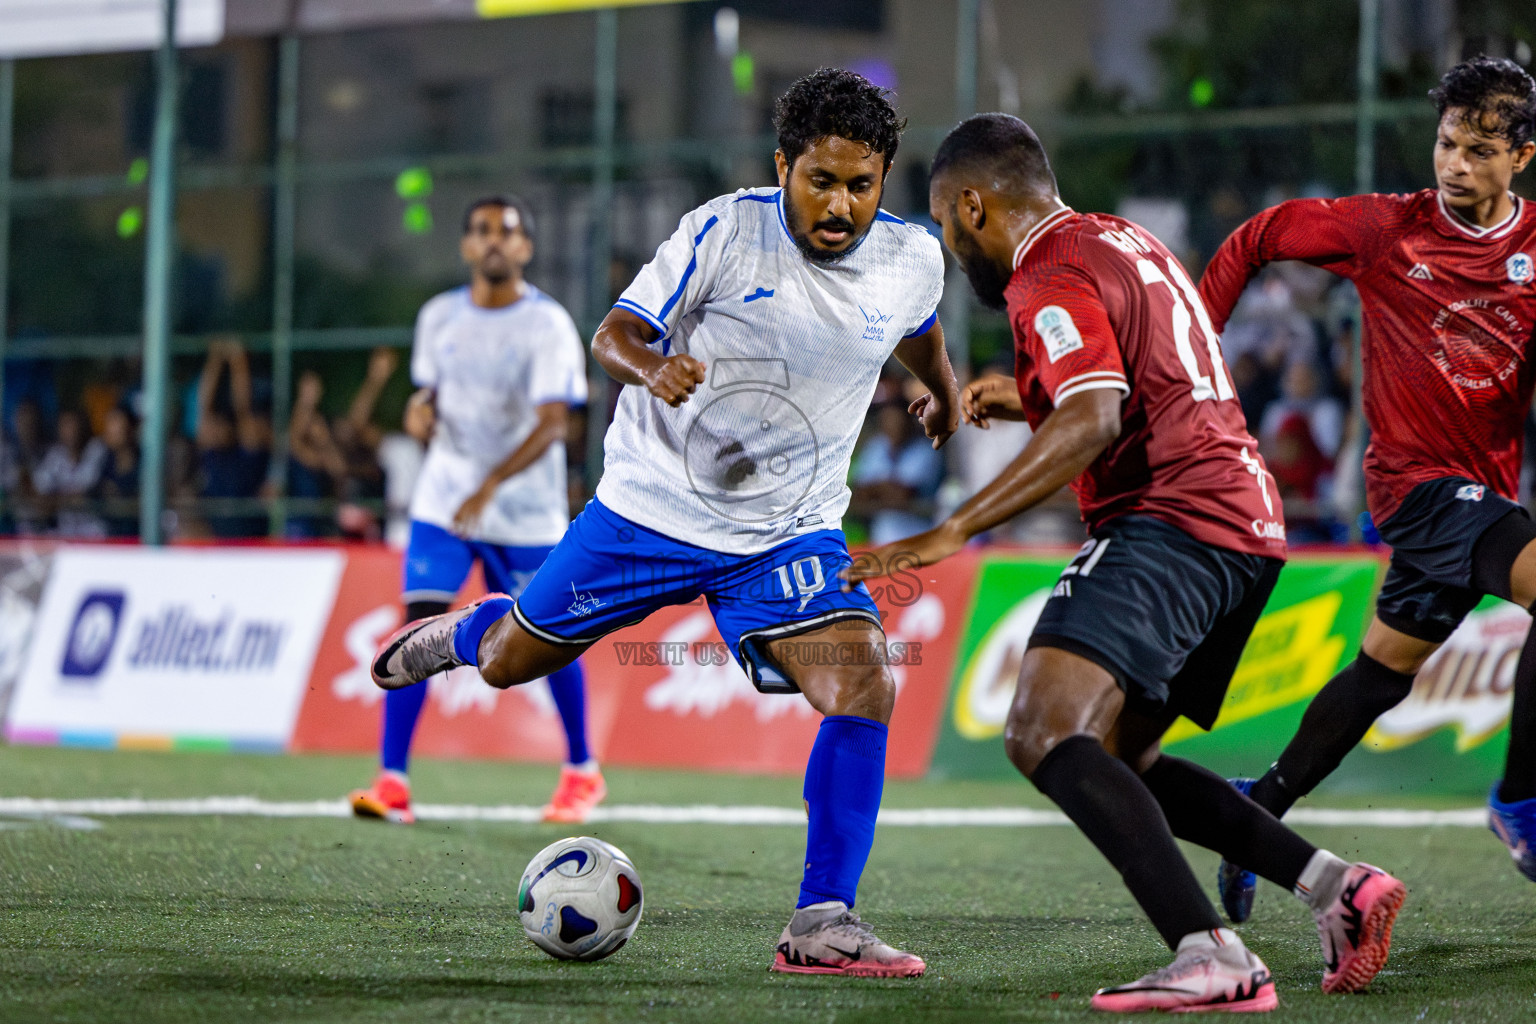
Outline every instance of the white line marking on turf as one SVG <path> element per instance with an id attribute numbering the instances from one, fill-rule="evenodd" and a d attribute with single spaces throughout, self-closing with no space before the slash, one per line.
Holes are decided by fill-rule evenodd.
<path id="1" fill-rule="evenodd" d="M 99 816 L 245 816 L 275 818 L 346 818 L 352 813 L 345 800 L 270 802 L 246 795 L 183 799 L 98 798 L 61 800 L 18 797 L 0 798 L 0 816 L 94 815 Z M 628 822 L 663 824 L 801 825 L 806 821 L 803 809 L 771 806 L 665 805 L 609 805 L 593 811 L 591 823 Z M 1478 807 L 1446 810 L 1304 808 L 1291 811 L 1286 820 L 1294 824 L 1349 827 L 1354 826 L 1394 828 L 1437 826 L 1484 827 L 1487 811 Z M 943 827 L 966 826 L 997 827 L 1067 826 L 1069 820 L 1059 812 L 1026 808 L 957 808 L 883 809 L 878 823 L 888 826 Z M 421 804 L 414 808 L 417 818 L 426 821 L 477 821 L 531 823 L 541 820 L 541 807 L 508 805 L 495 806 Z"/>

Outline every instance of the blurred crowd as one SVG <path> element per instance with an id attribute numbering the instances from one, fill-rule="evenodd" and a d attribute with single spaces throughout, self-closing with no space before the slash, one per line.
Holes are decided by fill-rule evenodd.
<path id="1" fill-rule="evenodd" d="M 325 381 L 314 371 L 301 373 L 294 385 L 284 466 L 274 456 L 272 381 L 252 374 L 251 359 L 236 337 L 225 337 L 211 342 L 198 374 L 182 387 L 166 453 L 167 497 L 164 526 L 170 538 L 230 540 L 278 535 L 290 539 L 404 540 L 410 494 L 425 453 L 392 416 L 381 415 L 380 400 L 391 381 L 404 388 L 399 351 L 383 348 L 372 352 L 359 382 L 327 403 Z M 1223 335 L 1224 355 L 1248 421 L 1283 499 L 1289 536 L 1294 543 L 1348 542 L 1359 508 L 1359 426 L 1349 407 L 1359 308 L 1352 286 L 1310 266 L 1287 263 L 1269 266 L 1246 291 Z M 132 366 L 118 366 L 81 388 L 73 405 L 29 395 L 13 402 L 0 451 L 0 486 L 5 490 L 0 530 L 25 535 L 89 538 L 137 536 L 142 395 Z M 941 452 L 933 449 L 906 408 L 922 389 L 894 363 L 876 392 L 851 469 L 850 541 L 882 543 L 927 529 L 990 481 L 1019 453 L 1031 434 L 1026 424 L 994 422 L 988 430 L 964 429 Z M 1085 537 L 1071 493 L 1065 491 L 986 538 L 997 543 L 1075 544 Z M 573 512 L 587 498 L 579 462 L 585 445 L 578 436 L 569 443 Z M 970 372 L 1012 374 L 1011 356 Z M 1366 541 L 1376 539 L 1367 518 L 1359 522 Z"/>
<path id="2" fill-rule="evenodd" d="M 281 465 L 274 451 L 272 381 L 253 376 L 250 356 L 236 337 L 212 340 L 197 377 L 180 389 L 165 454 L 167 495 L 163 525 L 170 538 L 229 540 L 270 536 L 275 526 L 282 537 L 381 540 L 389 530 L 402 535 L 410 492 L 423 455 L 421 445 L 378 417 L 379 399 L 401 363 L 397 350 L 377 349 L 340 415 L 323 412 L 325 386 L 320 374 L 309 370 L 297 377 L 287 426 L 288 452 Z M 60 404 L 51 392 L 16 400 L 0 448 L 0 486 L 5 490 L 3 529 L 22 535 L 94 539 L 139 535 L 140 426 L 143 398 L 135 374 L 109 371 L 103 380 L 86 383 L 74 404 Z"/>

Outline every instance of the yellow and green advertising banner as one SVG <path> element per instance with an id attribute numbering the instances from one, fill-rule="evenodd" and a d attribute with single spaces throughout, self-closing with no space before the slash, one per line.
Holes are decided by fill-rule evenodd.
<path id="1" fill-rule="evenodd" d="M 1357 653 L 1385 560 L 1368 552 L 1330 557 L 1300 555 L 1289 561 L 1236 669 L 1219 719 L 1209 734 L 1181 718 L 1167 734 L 1165 748 L 1229 775 L 1262 773 L 1291 738 L 1311 697 Z M 1371 792 L 1427 791 L 1481 793 L 1501 772 L 1513 670 L 1531 618 L 1522 609 L 1489 598 L 1422 671 L 1408 700 L 1378 721 L 1366 741 L 1325 785 Z M 1001 554 L 981 559 L 957 657 L 948 704 L 933 759 L 933 774 L 947 777 L 1017 777 L 1003 753 L 1002 732 L 1029 634 L 1069 555 L 1047 557 Z"/>

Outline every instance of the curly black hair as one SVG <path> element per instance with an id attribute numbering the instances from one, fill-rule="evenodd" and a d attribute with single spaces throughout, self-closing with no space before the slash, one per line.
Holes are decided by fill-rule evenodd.
<path id="1" fill-rule="evenodd" d="M 1438 86 L 1429 92 L 1442 119 L 1447 110 L 1462 110 L 1462 123 L 1478 132 L 1507 140 L 1512 149 L 1518 149 L 1536 135 L 1536 80 L 1518 64 L 1508 59 L 1478 55 L 1456 65 L 1446 72 Z"/>
<path id="2" fill-rule="evenodd" d="M 967 118 L 950 131 L 937 149 L 930 168 L 930 181 L 950 172 L 983 175 L 1015 193 L 1041 195 L 1057 194 L 1057 182 L 1042 144 L 1030 126 L 1015 116 L 999 113 L 983 113 Z"/>
<path id="3" fill-rule="evenodd" d="M 791 164 L 815 141 L 830 136 L 861 142 L 883 156 L 886 167 L 890 166 L 897 152 L 899 137 L 908 122 L 898 116 L 888 98 L 892 92 L 875 85 L 857 73 L 837 68 L 822 68 L 797 80 L 775 103 L 774 122 L 780 149 Z"/>

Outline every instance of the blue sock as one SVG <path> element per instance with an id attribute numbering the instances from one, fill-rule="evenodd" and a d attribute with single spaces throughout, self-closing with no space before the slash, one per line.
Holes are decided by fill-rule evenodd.
<path id="1" fill-rule="evenodd" d="M 492 625 L 511 612 L 514 602 L 509 598 L 492 598 L 481 603 L 472 614 L 464 619 L 456 626 L 453 637 L 454 654 L 465 664 L 479 666 L 478 649 L 483 636 Z"/>
<path id="2" fill-rule="evenodd" d="M 386 692 L 381 745 L 381 765 L 384 770 L 407 773 L 408 760 L 414 731 L 428 692 L 428 680 L 413 685 Z"/>
<path id="3" fill-rule="evenodd" d="M 579 765 L 589 760 L 590 755 L 587 743 L 585 690 L 584 673 L 578 660 L 551 674 L 548 678 L 549 689 L 563 722 L 568 746 L 568 764 Z"/>
<path id="4" fill-rule="evenodd" d="M 821 725 L 808 762 L 803 792 L 809 819 L 805 869 L 797 908 L 835 899 L 853 907 L 859 880 L 873 844 L 876 821 L 882 796 L 888 726 L 872 720 L 854 716 L 827 716 Z"/>

